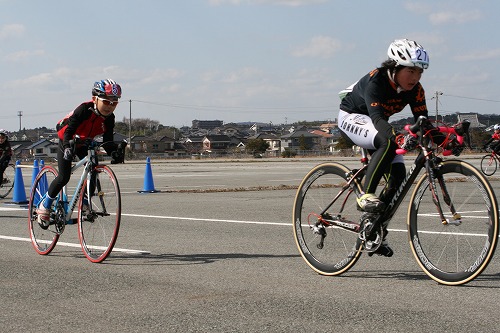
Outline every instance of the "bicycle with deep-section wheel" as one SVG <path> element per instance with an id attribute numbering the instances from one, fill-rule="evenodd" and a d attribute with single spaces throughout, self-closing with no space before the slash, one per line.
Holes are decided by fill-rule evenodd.
<path id="1" fill-rule="evenodd" d="M 110 167 L 99 163 L 97 153 L 102 145 L 95 141 L 87 141 L 88 151 L 86 156 L 72 167 L 71 174 L 83 166 L 83 171 L 70 201 L 65 185 L 54 201 L 50 215 L 50 221 L 47 227 L 39 223 L 36 209 L 46 194 L 50 183 L 57 177 L 58 173 L 56 169 L 51 166 L 44 166 L 38 174 L 32 186 L 28 210 L 29 214 L 29 228 L 32 245 L 37 253 L 44 255 L 51 253 L 57 243 L 67 224 L 73 224 L 74 220 L 72 216 L 74 209 L 78 207 L 77 219 L 79 240 L 84 254 L 90 262 L 99 263 L 105 260 L 111 252 L 117 239 L 120 226 L 121 214 L 121 197 L 119 185 L 116 176 Z"/>
<path id="2" fill-rule="evenodd" d="M 5 198 L 9 195 L 12 190 L 14 186 L 15 176 L 15 165 L 9 163 L 5 170 L 4 171 L 3 179 L 0 179 L 0 198 Z"/>
<path id="3" fill-rule="evenodd" d="M 296 244 L 302 257 L 313 270 L 320 274 L 334 276 L 347 272 L 358 260 L 363 252 L 374 253 L 380 246 L 387 230 L 387 225 L 413 185 L 406 217 L 408 238 L 413 254 L 422 270 L 431 278 L 439 283 L 447 285 L 460 285 L 472 281 L 485 269 L 492 258 L 498 241 L 499 223 L 497 200 L 492 187 L 484 175 L 472 165 L 457 159 L 444 160 L 440 155 L 460 154 L 468 135 L 469 124 L 465 122 L 451 127 L 441 126 L 436 128 L 446 137 L 440 145 L 432 141 L 432 132 L 424 130 L 430 121 L 421 116 L 416 123 L 405 127 L 417 140 L 417 155 L 401 184 L 383 212 L 375 214 L 359 212 L 356 198 L 362 195 L 362 182 L 368 163 L 367 150 L 362 150 L 362 163 L 359 169 L 351 169 L 339 163 L 329 162 L 317 165 L 303 179 L 296 193 L 293 211 L 293 230 Z M 407 152 L 400 149 L 398 153 Z"/>

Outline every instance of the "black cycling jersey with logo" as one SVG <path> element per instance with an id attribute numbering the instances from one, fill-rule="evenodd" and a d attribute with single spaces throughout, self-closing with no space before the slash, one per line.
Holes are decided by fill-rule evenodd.
<path id="1" fill-rule="evenodd" d="M 340 109 L 349 113 L 355 113 L 369 115 L 372 120 L 374 125 L 378 132 L 390 138 L 393 134 L 392 126 L 388 123 L 389 116 L 401 112 L 408 104 L 414 116 L 415 120 L 422 115 L 428 117 L 428 111 L 426 106 L 425 93 L 421 84 L 419 83 L 410 91 L 398 91 L 397 87 L 388 75 L 387 70 L 381 68 L 377 68 L 363 77 L 354 85 L 353 90 L 344 97 L 340 106 Z"/>

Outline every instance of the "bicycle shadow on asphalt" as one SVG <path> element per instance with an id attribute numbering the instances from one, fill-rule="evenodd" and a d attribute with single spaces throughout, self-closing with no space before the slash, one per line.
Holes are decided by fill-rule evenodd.
<path id="1" fill-rule="evenodd" d="M 253 259 L 265 258 L 263 259 L 273 259 L 296 258 L 301 256 L 297 254 L 291 255 L 255 254 L 237 253 L 213 253 L 191 254 L 177 254 L 173 253 L 155 254 L 140 254 L 118 253 L 113 253 L 103 262 L 100 264 L 109 265 L 190 265 L 209 264 L 224 260 Z M 65 253 L 69 256 L 81 258 L 85 258 L 82 253 Z M 61 255 L 59 252 L 57 255 Z"/>
<path id="2" fill-rule="evenodd" d="M 355 271 L 353 270 L 343 275 L 333 277 L 336 278 L 345 278 L 368 279 L 387 279 L 409 281 L 423 281 L 428 280 L 429 282 L 433 282 L 439 285 L 437 282 L 435 282 L 428 276 L 424 272 L 416 270 L 415 272 L 391 271 L 375 271 L 373 270 L 369 271 L 363 270 Z M 476 285 L 479 283 L 483 283 L 500 282 L 500 273 L 483 273 L 467 284 L 458 286 L 456 287 L 469 288 L 477 288 L 500 289 L 500 284 L 495 286 L 493 285 Z"/>

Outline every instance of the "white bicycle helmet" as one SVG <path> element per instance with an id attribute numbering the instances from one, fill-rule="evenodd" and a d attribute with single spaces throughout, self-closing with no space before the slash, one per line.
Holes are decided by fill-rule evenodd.
<path id="1" fill-rule="evenodd" d="M 391 43 L 388 49 L 388 57 L 396 62 L 396 66 L 417 67 L 424 69 L 427 69 L 429 65 L 429 57 L 427 52 L 421 45 L 414 41 L 406 39 L 399 39 L 401 40 L 396 40 Z"/>
<path id="2" fill-rule="evenodd" d="M 493 129 L 495 130 L 499 130 L 500 129 L 500 125 L 499 124 L 495 124 L 497 125 L 494 125 Z"/>

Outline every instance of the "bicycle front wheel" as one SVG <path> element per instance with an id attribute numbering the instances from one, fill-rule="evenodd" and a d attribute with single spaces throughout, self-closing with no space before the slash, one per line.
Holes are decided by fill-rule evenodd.
<path id="1" fill-rule="evenodd" d="M 498 166 L 498 162 L 494 155 L 491 153 L 482 157 L 480 164 L 481 168 L 481 170 L 485 175 L 489 176 L 493 175 L 496 171 Z"/>
<path id="2" fill-rule="evenodd" d="M 347 271 L 354 265 L 361 255 L 362 244 L 358 237 L 360 213 L 357 209 L 356 197 L 351 187 L 347 186 L 347 175 L 350 171 L 347 167 L 336 163 L 324 163 L 313 168 L 302 181 L 296 194 L 293 211 L 293 228 L 296 244 L 302 257 L 313 270 L 322 275 L 339 275 Z"/>
<path id="3" fill-rule="evenodd" d="M 38 174 L 32 186 L 28 208 L 29 216 L 29 227 L 31 242 L 36 252 L 42 255 L 48 255 L 54 248 L 59 238 L 60 233 L 56 228 L 56 223 L 52 221 L 48 227 L 42 227 L 38 222 L 38 216 L 36 212 L 36 209 L 41 201 L 47 193 L 49 185 L 58 175 L 57 170 L 50 166 L 44 166 Z M 57 197 L 54 201 L 58 201 Z"/>
<path id="4" fill-rule="evenodd" d="M 15 174 L 15 166 L 11 164 L 10 163 L 4 171 L 3 178 L 4 179 L 0 179 L 0 198 L 4 198 L 7 197 L 12 190 L 14 186 Z"/>
<path id="5" fill-rule="evenodd" d="M 443 182 L 435 181 L 436 187 L 435 193 L 445 214 L 447 221 L 443 222 L 437 212 L 430 189 L 428 175 L 423 175 L 419 180 L 411 197 L 408 216 L 409 241 L 413 253 L 420 266 L 426 274 L 439 283 L 447 285 L 460 285 L 471 281 L 475 278 L 486 268 L 494 253 L 498 238 L 498 210 L 496 197 L 491 186 L 488 181 L 476 168 L 465 162 L 456 160 L 443 161 L 439 172 L 443 178 Z M 458 215 L 453 216 L 448 207 L 450 202 L 455 208 Z M 449 196 L 450 200 L 448 204 L 445 196 Z"/>
<path id="6" fill-rule="evenodd" d="M 121 213 L 121 198 L 119 186 L 114 172 L 108 167 L 104 165 L 100 165 L 95 167 L 94 171 L 90 174 L 85 182 L 80 195 L 78 221 L 78 229 L 81 246 L 86 257 L 92 262 L 97 263 L 101 262 L 107 258 L 111 252 L 117 239 L 120 225 Z M 91 182 L 90 187 L 90 199 L 87 193 L 87 181 Z"/>

